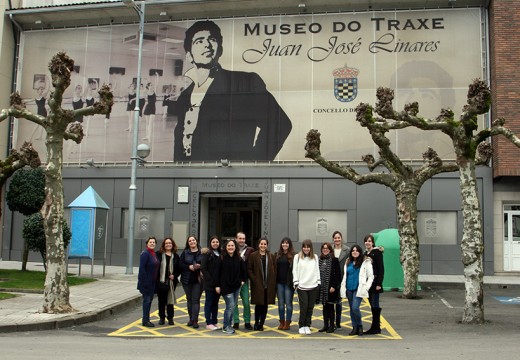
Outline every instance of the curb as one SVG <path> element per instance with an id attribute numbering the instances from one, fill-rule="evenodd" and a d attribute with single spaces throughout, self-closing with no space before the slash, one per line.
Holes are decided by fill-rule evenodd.
<path id="1" fill-rule="evenodd" d="M 29 331 L 52 330 L 80 325 L 101 320 L 107 317 L 123 311 L 138 304 L 142 301 L 142 297 L 140 294 L 133 297 L 99 310 L 82 313 L 71 314 L 58 320 L 52 320 L 36 323 L 22 324 L 4 325 L 0 326 L 0 333 Z"/>

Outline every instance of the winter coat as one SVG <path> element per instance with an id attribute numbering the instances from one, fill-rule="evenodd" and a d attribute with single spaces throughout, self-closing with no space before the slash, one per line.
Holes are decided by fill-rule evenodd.
<path id="1" fill-rule="evenodd" d="M 359 275 L 359 279 L 358 288 L 356 293 L 356 297 L 363 298 L 368 298 L 369 296 L 368 292 L 374 281 L 374 276 L 372 266 L 372 261 L 370 257 L 365 257 L 360 269 Z M 349 276 L 348 271 L 348 261 L 344 268 L 344 276 L 341 282 L 341 289 L 340 291 L 341 297 L 346 297 L 346 285 L 347 277 Z"/>
<path id="2" fill-rule="evenodd" d="M 240 289 L 243 283 L 247 282 L 247 270 L 244 261 L 238 256 L 231 257 L 227 254 L 222 255 L 219 262 L 218 270 L 215 276 L 216 282 L 216 287 L 220 287 L 220 295 L 223 296 L 234 292 Z"/>
<path id="3" fill-rule="evenodd" d="M 174 260 L 173 261 L 173 276 L 174 274 L 173 285 L 175 289 L 179 282 L 177 277 L 181 274 L 180 261 L 180 256 L 176 253 L 172 253 L 170 261 Z M 161 289 L 159 288 L 168 289 L 169 287 L 169 281 L 161 282 L 160 279 L 160 273 L 162 258 L 162 253 L 157 250 L 156 255 L 159 262 L 157 274 L 156 290 Z M 167 278 L 170 274 L 166 273 Z"/>
<path id="4" fill-rule="evenodd" d="M 259 251 L 255 251 L 249 256 L 247 265 L 248 275 L 250 282 L 251 304 L 262 305 L 274 304 L 276 295 L 276 260 L 274 255 L 267 251 L 266 253 L 267 269 L 267 281 L 264 283 L 262 258 Z M 267 304 L 265 302 L 264 289 L 267 289 Z"/>
<path id="5" fill-rule="evenodd" d="M 153 254 L 146 250 L 144 250 L 140 256 L 138 279 L 137 288 L 141 294 L 146 295 L 153 295 L 155 291 L 155 288 L 159 266 L 159 262 L 154 252 Z"/>
<path id="6" fill-rule="evenodd" d="M 217 281 L 216 282 L 215 276 L 218 271 L 218 267 L 220 263 L 220 256 L 215 254 L 212 250 L 208 250 L 208 252 L 202 255 L 201 268 L 202 275 L 203 279 L 203 287 L 205 291 L 215 290 L 216 285 Z"/>
<path id="7" fill-rule="evenodd" d="M 187 247 L 182 253 L 180 257 L 180 266 L 182 271 L 181 274 L 181 281 L 183 285 L 193 284 L 201 281 L 200 270 L 192 271 L 189 268 L 190 265 L 201 264 L 202 258 L 201 250 L 195 251 L 197 252 L 193 252 Z"/>
<path id="8" fill-rule="evenodd" d="M 342 244 L 341 251 L 339 257 L 336 259 L 338 259 L 340 268 L 341 276 L 342 278 L 344 275 L 344 266 L 350 252 L 350 247 L 344 244 Z"/>
<path id="9" fill-rule="evenodd" d="M 331 264 L 330 269 L 325 270 L 321 265 L 324 260 L 320 259 L 320 273 L 321 283 L 320 292 L 318 300 L 320 304 L 334 303 L 338 303 L 340 299 L 341 273 L 338 259 L 331 255 Z M 336 290 L 332 293 L 330 291 L 331 287 Z M 324 277 L 328 274 L 328 280 Z M 327 285 L 325 288 L 325 283 Z"/>
<path id="10" fill-rule="evenodd" d="M 374 292 L 383 293 L 384 268 L 383 255 L 384 247 L 374 247 L 370 252 L 365 255 L 372 259 L 372 265 L 373 269 L 374 279 L 373 283 L 369 291 Z M 376 286 L 380 286 L 381 288 L 380 290 L 376 290 Z"/>

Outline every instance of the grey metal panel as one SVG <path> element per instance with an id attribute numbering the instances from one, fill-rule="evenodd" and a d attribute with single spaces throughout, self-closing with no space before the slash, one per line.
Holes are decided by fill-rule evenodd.
<path id="1" fill-rule="evenodd" d="M 301 244 L 298 244 L 299 239 L 298 236 L 298 210 L 294 210 L 290 209 L 288 211 L 288 222 L 289 236 L 293 243 L 295 251 L 299 251 L 301 247 Z"/>
<path id="2" fill-rule="evenodd" d="M 417 198 L 417 209 L 419 210 L 428 211 L 432 209 L 432 200 L 431 195 L 432 185 L 432 181 L 431 179 L 427 181 L 426 181 L 421 188 Z"/>
<path id="3" fill-rule="evenodd" d="M 322 185 L 323 183 L 321 179 L 290 179 L 289 186 L 291 190 L 289 196 L 289 208 L 302 210 L 305 209 L 323 209 L 322 198 Z"/>
<path id="4" fill-rule="evenodd" d="M 389 189 L 384 186 L 377 184 L 367 184 L 358 187 L 357 206 L 357 238 L 361 240 L 366 234 L 378 232 L 384 229 L 396 227 L 396 205 L 394 193 Z"/>
<path id="5" fill-rule="evenodd" d="M 461 194 L 459 180 L 458 178 L 441 178 L 433 178 L 432 181 L 432 192 L 431 196 L 432 200 L 432 208 L 438 211 L 445 210 L 459 210 L 461 207 Z"/>
<path id="6" fill-rule="evenodd" d="M 357 231 L 356 233 L 357 225 L 356 227 L 357 221 L 357 210 L 351 209 L 353 210 L 347 210 L 347 233 L 343 234 L 343 241 L 350 247 L 355 244 L 360 244 L 363 248 L 363 239 L 357 237 Z"/>
<path id="7" fill-rule="evenodd" d="M 421 258 L 420 264 L 420 268 L 419 273 L 422 274 L 432 274 L 432 262 L 430 261 L 423 261 Z"/>
<path id="8" fill-rule="evenodd" d="M 432 245 L 432 259 L 438 261 L 461 261 L 461 250 L 460 246 L 456 245 Z"/>
<path id="9" fill-rule="evenodd" d="M 113 207 L 128 208 L 129 198 L 129 194 L 130 178 L 115 178 L 114 181 L 114 194 Z M 136 179 L 136 188 L 137 186 L 136 195 L 136 208 L 142 208 L 143 186 L 143 179 Z"/>
<path id="10" fill-rule="evenodd" d="M 339 179 L 323 179 L 323 208 L 329 210 L 334 210 L 355 209 L 356 205 L 357 185 L 351 181 L 341 178 Z"/>
<path id="11" fill-rule="evenodd" d="M 114 187 L 112 179 L 102 179 L 96 178 L 94 179 L 83 179 L 81 185 L 81 190 L 80 194 L 86 189 L 90 186 L 94 187 L 93 188 L 111 209 L 114 201 Z"/>
<path id="12" fill-rule="evenodd" d="M 420 261 L 428 261 L 432 259 L 432 245 L 419 245 Z"/>
<path id="13" fill-rule="evenodd" d="M 457 261 L 432 261 L 432 274 L 445 275 L 463 275 L 463 267 L 462 263 L 460 259 Z"/>
<path id="14" fill-rule="evenodd" d="M 64 196 L 64 207 L 67 207 L 69 203 L 70 203 L 86 189 L 82 187 L 82 180 L 80 179 L 64 179 L 63 184 L 64 190 L 63 188 Z M 107 204 L 109 204 L 106 199 L 104 199 Z"/>
<path id="15" fill-rule="evenodd" d="M 289 180 L 287 179 L 273 179 L 272 184 L 286 184 L 286 192 L 272 192 L 270 198 L 270 226 L 271 224 L 270 231 L 271 236 L 270 247 L 271 251 L 277 251 L 280 242 L 282 238 L 287 236 L 290 237 L 288 229 L 289 219 Z"/>
<path id="16" fill-rule="evenodd" d="M 173 202 L 175 188 L 174 187 L 174 179 L 146 179 L 144 182 L 144 186 L 143 193 L 147 195 L 143 199 L 143 208 L 154 209 L 169 208 Z"/>

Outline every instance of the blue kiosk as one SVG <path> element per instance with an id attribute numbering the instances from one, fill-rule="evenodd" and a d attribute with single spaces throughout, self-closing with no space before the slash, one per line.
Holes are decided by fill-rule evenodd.
<path id="1" fill-rule="evenodd" d="M 79 259 L 79 276 L 81 273 L 81 263 L 82 259 L 91 259 L 91 276 L 93 276 L 94 258 L 94 250 L 95 246 L 103 246 L 103 278 L 105 275 L 107 234 L 108 214 L 109 207 L 91 186 L 90 186 L 69 205 L 70 211 L 70 225 L 72 236 L 69 248 L 68 259 Z"/>

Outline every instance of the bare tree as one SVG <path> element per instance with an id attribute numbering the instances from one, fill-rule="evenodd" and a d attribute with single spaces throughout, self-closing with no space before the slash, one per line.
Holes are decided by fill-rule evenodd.
<path id="1" fill-rule="evenodd" d="M 417 198 L 423 183 L 438 173 L 456 171 L 458 166 L 454 163 L 444 163 L 433 149 L 429 148 L 423 155 L 423 162 L 422 166 L 414 168 L 410 165 L 403 163 L 399 157 L 390 149 L 390 140 L 386 137 L 386 133 L 403 127 L 396 123 L 388 121 L 382 118 L 374 118 L 372 108 L 365 104 L 360 104 L 357 108 L 357 120 L 362 126 L 367 128 L 374 142 L 379 148 L 380 159 L 376 161 L 372 155 L 366 155 L 361 158 L 366 164 L 371 173 L 361 174 L 349 166 L 341 166 L 337 163 L 326 160 L 320 153 L 320 133 L 316 130 L 310 130 L 307 135 L 306 156 L 312 159 L 329 171 L 337 174 L 359 185 L 370 183 L 377 183 L 388 187 L 395 193 L 398 218 L 398 227 L 400 238 L 400 260 L 403 267 L 404 277 L 403 296 L 407 298 L 416 298 L 418 281 L 420 255 L 419 254 L 419 241 L 417 231 Z M 387 104 L 380 101 L 375 108 L 376 112 L 382 112 Z M 380 165 L 384 166 L 389 172 L 372 172 Z"/>
<path id="2" fill-rule="evenodd" d="M 451 138 L 456 156 L 456 161 L 459 172 L 462 202 L 463 222 L 463 236 L 461 241 L 462 261 L 464 266 L 465 286 L 465 305 L 462 323 L 482 323 L 484 319 L 483 292 L 483 236 L 481 212 L 475 170 L 476 165 L 487 163 L 491 155 L 491 146 L 486 140 L 490 137 L 496 135 L 503 135 L 515 145 L 520 148 L 520 140 L 511 130 L 504 127 L 505 119 L 498 119 L 492 122 L 491 127 L 478 131 L 478 116 L 488 112 L 491 102 L 491 93 L 487 85 L 481 79 L 475 79 L 469 87 L 467 101 L 458 120 L 455 119 L 454 112 L 448 109 L 442 109 L 439 116 L 435 119 L 424 119 L 418 115 L 418 103 L 406 104 L 404 112 L 397 112 L 392 108 L 393 91 L 389 89 L 378 89 L 377 96 L 380 104 L 377 110 L 378 114 L 385 119 L 392 120 L 395 128 L 413 126 L 423 130 L 440 130 Z M 367 104 L 360 104 L 357 109 L 358 121 L 364 118 L 370 121 L 372 110 Z"/>
<path id="3" fill-rule="evenodd" d="M 91 106 L 76 110 L 67 110 L 62 108 L 63 94 L 70 84 L 74 61 L 63 52 L 58 52 L 51 60 L 48 67 L 50 71 L 54 90 L 50 95 L 48 102 L 50 111 L 47 117 L 34 114 L 26 109 L 19 94 L 15 93 L 11 95 L 10 108 L 1 110 L 0 115 L 0 121 L 12 116 L 25 119 L 44 127 L 46 131 L 47 164 L 45 168 L 46 182 L 46 199 L 42 209 L 46 239 L 47 255 L 47 269 L 44 292 L 43 312 L 52 313 L 62 313 L 74 311 L 69 302 L 69 289 L 67 281 L 66 264 L 66 255 L 64 250 L 63 233 L 63 186 L 62 173 L 63 151 L 63 140 L 71 140 L 77 143 L 81 142 L 84 136 L 81 124 L 73 121 L 75 116 L 84 115 L 105 114 L 110 113 L 113 102 L 113 96 L 107 84 L 103 85 L 99 91 L 100 99 Z"/>

